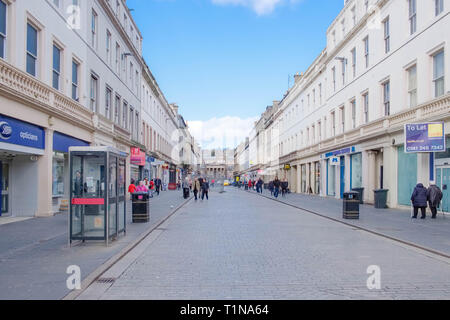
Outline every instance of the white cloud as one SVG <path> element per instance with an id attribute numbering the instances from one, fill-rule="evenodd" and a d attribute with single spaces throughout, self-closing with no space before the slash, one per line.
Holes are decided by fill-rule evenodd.
<path id="1" fill-rule="evenodd" d="M 245 119 L 227 116 L 222 118 L 215 118 L 205 121 L 188 121 L 189 130 L 199 144 L 201 145 L 202 149 L 234 148 L 248 137 L 250 132 L 258 118 L 257 117 Z"/>
<path id="2" fill-rule="evenodd" d="M 299 2 L 299 0 L 212 0 L 213 4 L 226 5 L 239 5 L 249 7 L 253 10 L 259 15 L 263 15 L 272 13 L 277 5 L 287 2 L 293 4 Z"/>

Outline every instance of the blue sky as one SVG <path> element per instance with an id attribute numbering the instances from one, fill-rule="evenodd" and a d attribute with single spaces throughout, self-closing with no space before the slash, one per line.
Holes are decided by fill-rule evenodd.
<path id="1" fill-rule="evenodd" d="M 144 38 L 143 54 L 167 100 L 179 104 L 181 113 L 195 131 L 206 131 L 198 128 L 207 124 L 212 125 L 211 120 L 224 119 L 222 126 L 226 128 L 237 123 L 244 127 L 251 128 L 251 122 L 263 112 L 272 101 L 281 99 L 288 88 L 288 75 L 292 86 L 294 74 L 305 70 L 326 45 L 325 31 L 343 7 L 343 0 L 127 0 L 128 4 Z M 246 132 L 239 132 L 239 137 L 230 139 L 225 143 L 231 146 L 244 137 Z M 200 140 L 204 140 L 200 133 L 196 133 Z M 225 139 L 219 138 L 221 144 Z M 217 121 L 212 122 L 217 126 Z"/>

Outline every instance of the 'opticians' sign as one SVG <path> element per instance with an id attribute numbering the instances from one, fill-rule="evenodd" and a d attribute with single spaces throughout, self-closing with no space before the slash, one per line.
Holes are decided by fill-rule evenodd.
<path id="1" fill-rule="evenodd" d="M 444 123 L 440 122 L 438 123 L 407 124 L 405 126 L 405 152 L 408 153 L 436 152 L 444 152 L 446 149 L 446 145 L 444 129 Z"/>
<path id="2" fill-rule="evenodd" d="M 12 118 L 0 115 L 0 142 L 8 143 L 18 145 L 34 148 L 41 149 L 45 149 L 45 133 L 43 128 Z"/>

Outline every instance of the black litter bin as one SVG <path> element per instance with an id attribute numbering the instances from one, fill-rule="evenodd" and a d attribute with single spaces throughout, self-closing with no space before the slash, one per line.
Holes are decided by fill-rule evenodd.
<path id="1" fill-rule="evenodd" d="M 343 218 L 346 219 L 359 219 L 359 206 L 360 202 L 359 197 L 359 193 L 354 191 L 350 191 L 352 192 L 345 192 L 343 196 Z"/>
<path id="2" fill-rule="evenodd" d="M 132 222 L 135 223 L 144 223 L 149 222 L 150 214 L 150 209 L 149 194 L 146 192 L 137 192 L 132 194 Z"/>
<path id="3" fill-rule="evenodd" d="M 388 208 L 387 207 L 387 194 L 389 190 L 385 189 L 377 189 L 379 190 L 374 190 L 374 199 L 375 205 L 374 203 L 375 208 L 380 209 Z"/>
<path id="4" fill-rule="evenodd" d="M 188 188 L 183 188 L 183 195 L 184 199 L 190 198 L 189 197 L 190 193 L 190 189 Z"/>
<path id="5" fill-rule="evenodd" d="M 354 188 L 351 190 L 359 193 L 360 204 L 364 204 L 364 188 Z"/>

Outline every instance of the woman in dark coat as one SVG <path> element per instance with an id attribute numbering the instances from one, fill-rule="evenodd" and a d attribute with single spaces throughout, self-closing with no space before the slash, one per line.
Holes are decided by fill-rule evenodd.
<path id="1" fill-rule="evenodd" d="M 413 218 L 417 220 L 418 211 L 420 207 L 422 215 L 421 219 L 425 219 L 426 218 L 427 198 L 427 190 L 423 185 L 422 183 L 419 183 L 415 188 L 412 194 L 411 199 L 414 209 L 414 214 Z"/>

